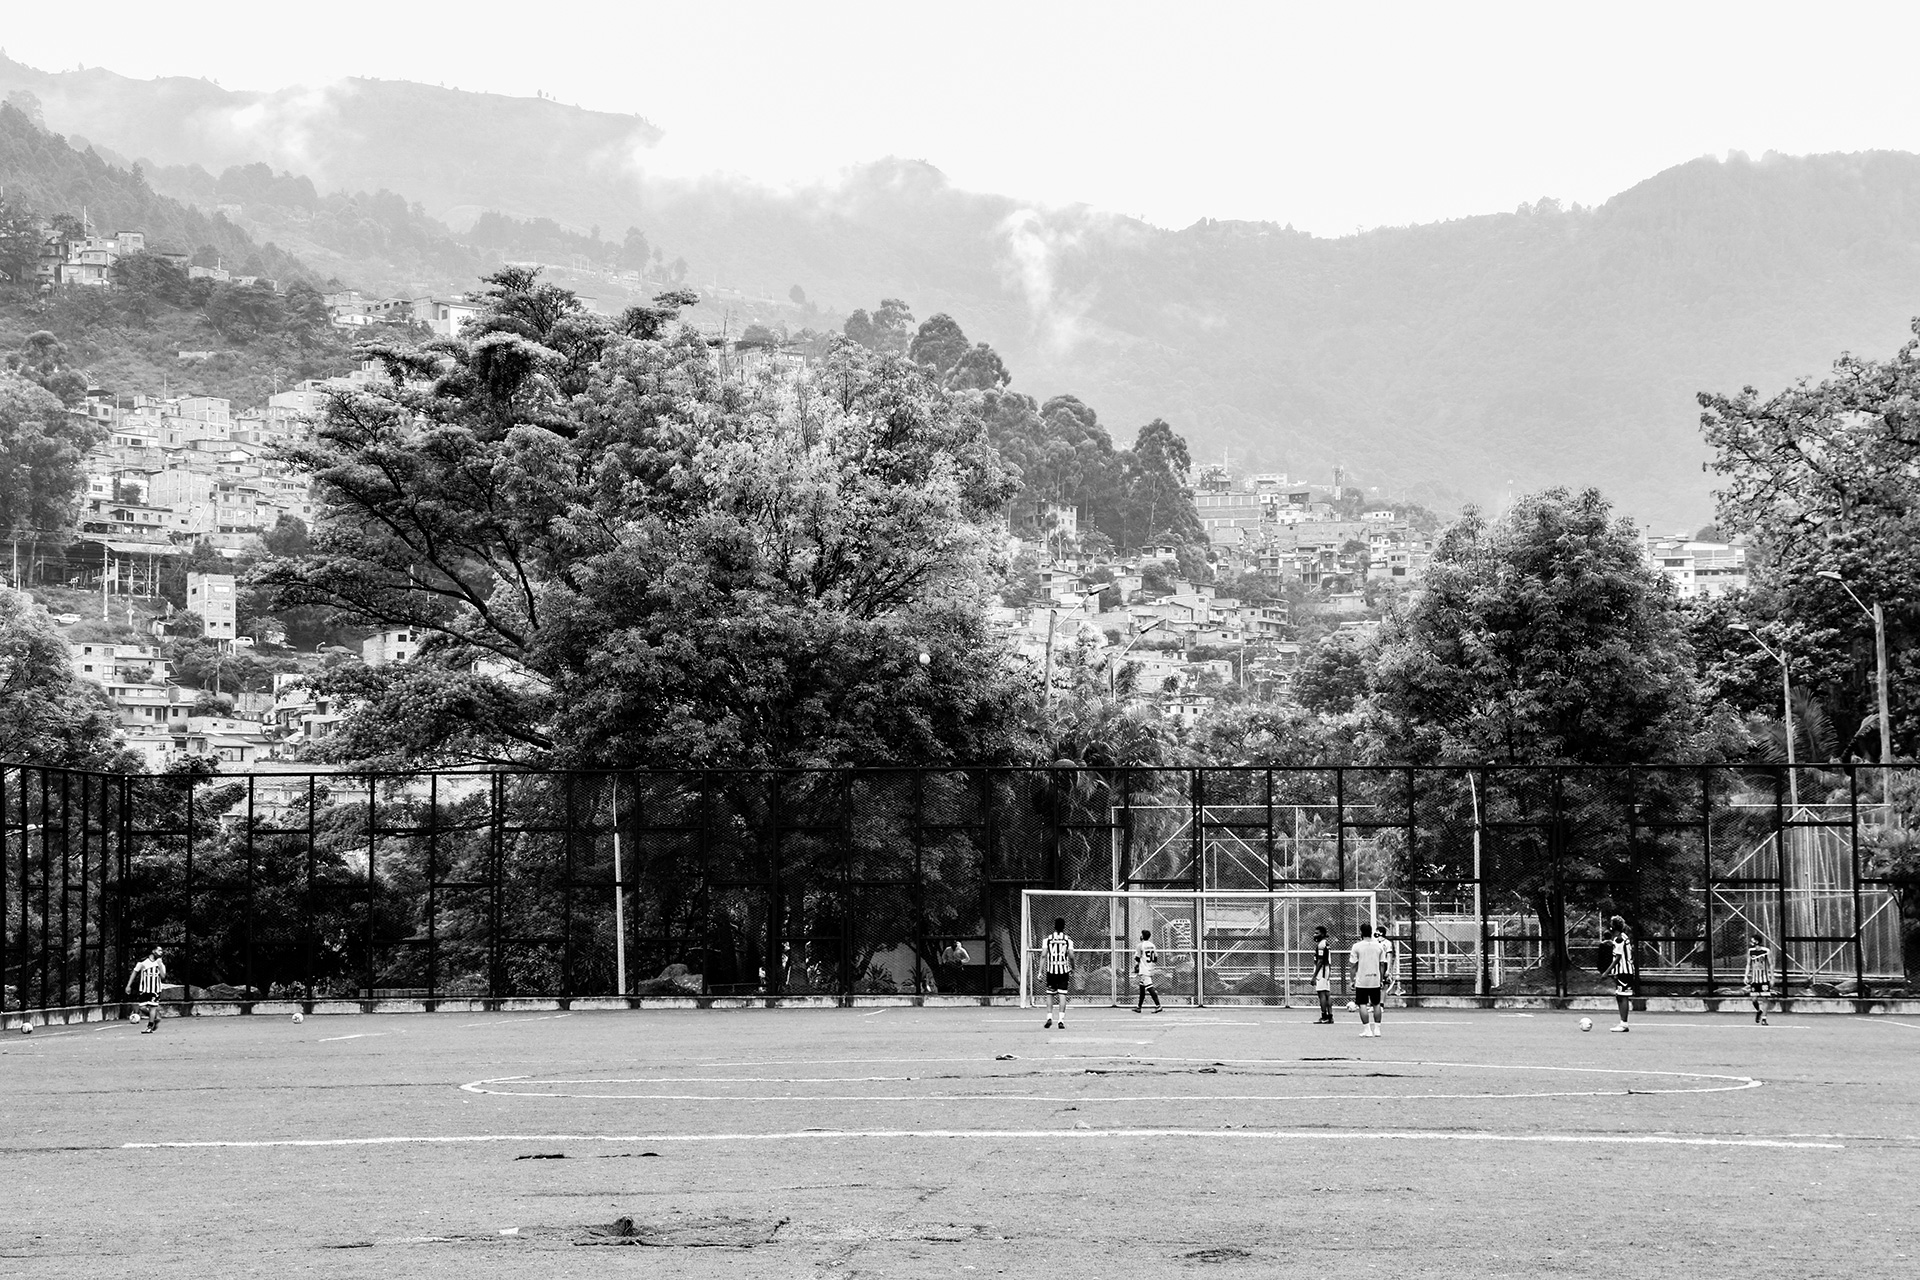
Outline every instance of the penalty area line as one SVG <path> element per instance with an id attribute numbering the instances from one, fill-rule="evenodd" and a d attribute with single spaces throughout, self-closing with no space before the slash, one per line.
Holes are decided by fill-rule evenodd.
<path id="1" fill-rule="evenodd" d="M 1840 1142 L 1702 1137 L 1656 1134 L 1626 1135 L 1588 1134 L 1512 1134 L 1489 1132 L 1233 1130 L 1235 1129 L 1157 1128 L 1043 1129 L 897 1129 L 863 1130 L 810 1129 L 759 1133 L 655 1134 L 618 1135 L 580 1134 L 427 1135 L 318 1139 L 209 1140 L 124 1143 L 120 1150 L 306 1148 L 323 1148 L 542 1142 L 580 1142 L 638 1144 L 705 1144 L 869 1140 L 1021 1140 L 1176 1139 L 1295 1142 L 1380 1141 L 1447 1141 L 1510 1144 L 1669 1146 L 1829 1150 L 1845 1150 Z"/>

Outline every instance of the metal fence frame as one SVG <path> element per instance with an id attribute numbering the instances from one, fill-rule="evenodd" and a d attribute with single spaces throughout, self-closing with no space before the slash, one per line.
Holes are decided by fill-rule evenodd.
<path id="1" fill-rule="evenodd" d="M 1786 994 L 1851 978 L 1851 994 L 1905 983 L 1902 921 L 1888 962 L 1883 921 L 1863 905 L 1901 900 L 1872 873 L 1877 765 L 1802 766 L 1794 789 L 1781 766 L 1212 767 L 1167 769 L 994 768 L 743 771 L 122 774 L 0 765 L 0 1012 L 115 1002 L 137 955 L 164 941 L 184 1000 L 555 997 L 665 994 L 844 997 L 878 991 L 988 995 L 1015 987 L 1022 890 L 1375 889 L 1395 918 L 1408 994 L 1493 993 L 1520 955 L 1547 959 L 1578 916 L 1627 915 L 1664 991 L 1713 995 L 1739 987 L 1728 939 L 1745 927 L 1768 928 Z M 933 959 L 938 939 L 965 937 L 980 946 L 972 969 L 952 973 Z M 1795 867 L 1818 864 L 1832 884 L 1795 883 Z M 1792 806 L 1789 792 L 1826 798 Z"/>

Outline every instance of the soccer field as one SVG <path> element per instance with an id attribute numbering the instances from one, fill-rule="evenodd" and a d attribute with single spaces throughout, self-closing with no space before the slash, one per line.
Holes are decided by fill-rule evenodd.
<path id="1" fill-rule="evenodd" d="M 1912 1187 L 1920 1184 L 1919 1019 L 1792 1016 L 1763 1029 L 1736 1015 L 1636 1015 L 1632 1034 L 1579 1033 L 1576 1014 L 1389 1010 L 1385 1038 L 1361 1039 L 1350 1014 L 1326 1028 L 1302 1010 L 1076 1008 L 1067 1028 L 1044 1030 L 1037 1010 L 880 1008 L 170 1019 L 151 1037 L 129 1023 L 47 1028 L 0 1043 L 6 1182 L 5 1273 L 26 1276 L 439 1276 L 548 1275 L 1121 1277 L 1171 1274 L 1345 1276 L 1910 1276 L 1920 1272 Z"/>

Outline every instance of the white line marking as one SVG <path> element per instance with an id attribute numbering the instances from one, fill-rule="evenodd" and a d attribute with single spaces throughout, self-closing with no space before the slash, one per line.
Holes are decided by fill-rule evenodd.
<path id="1" fill-rule="evenodd" d="M 870 1018 L 879 1016 L 889 1011 L 889 1007 L 884 1006 L 873 1011 L 859 1015 L 863 1018 Z"/>
<path id="2" fill-rule="evenodd" d="M 1384 1100 L 1514 1100 L 1565 1097 L 1616 1097 L 1643 1094 L 1677 1095 L 1740 1091 L 1761 1087 L 1764 1082 L 1754 1077 L 1687 1071 L 1382 1060 L 1338 1059 L 1328 1065 L 1340 1067 L 1402 1066 L 1643 1076 L 1711 1082 L 1681 1087 L 1623 1088 L 1584 1090 L 1538 1090 L 1512 1093 L 1470 1092 L 1255 1094 L 1170 1093 L 1155 1095 L 1038 1094 L 991 1089 L 894 1095 L 786 1094 L 589 1093 L 541 1086 L 691 1083 L 773 1083 L 794 1084 L 895 1083 L 912 1077 L 842 1077 L 780 1078 L 756 1077 L 684 1078 L 664 1077 L 560 1079 L 520 1076 L 481 1079 L 461 1086 L 461 1090 L 482 1095 L 562 1099 L 774 1103 L 807 1102 L 945 1102 L 990 1100 L 1053 1103 L 1153 1103 Z M 1159 1061 L 1231 1065 L 1234 1060 L 1166 1058 Z M 979 1076 L 981 1084 L 1009 1076 Z M 1131 1077 L 1153 1074 L 1143 1070 L 1123 1073 Z"/>
<path id="3" fill-rule="evenodd" d="M 1138 1129 L 842 1130 L 820 1129 L 758 1133 L 601 1135 L 595 1134 L 538 1134 L 399 1136 L 322 1139 L 219 1140 L 125 1143 L 121 1150 L 340 1147 L 530 1142 L 669 1143 L 740 1143 L 751 1142 L 932 1139 L 987 1139 L 991 1140 L 1177 1138 L 1248 1141 L 1428 1141 L 1600 1145 L 1660 1145 L 1789 1149 L 1845 1150 L 1843 1143 L 1762 1139 L 1744 1139 L 1663 1135 L 1511 1134 L 1484 1132 L 1365 1131 L 1304 1131 L 1229 1129 L 1146 1128 Z"/>
<path id="4" fill-rule="evenodd" d="M 386 1032 L 376 1032 L 374 1033 L 355 1033 L 332 1037 L 321 1038 L 317 1043 L 323 1043 L 381 1036 L 391 1034 Z"/>
<path id="5" fill-rule="evenodd" d="M 1222 1103 L 1332 1101 L 1529 1100 L 1556 1098 L 1605 1097 L 1731 1092 L 1759 1086 L 1757 1080 L 1750 1085 L 1721 1086 L 1692 1089 L 1545 1091 L 1513 1093 L 1241 1094 L 1170 1093 L 1151 1095 L 1054 1095 L 993 1091 L 887 1095 L 782 1094 L 778 1095 L 712 1095 L 657 1093 L 594 1093 L 475 1089 L 471 1091 L 489 1096 L 589 1100 L 628 1100 L 745 1103 L 938 1103 L 994 1101 L 1085 1105 L 1115 1103 Z"/>
<path id="6" fill-rule="evenodd" d="M 1890 1018 L 1870 1019 L 1875 1025 L 1883 1025 L 1895 1026 L 1910 1030 L 1920 1031 L 1920 1024 L 1914 1024 L 1903 1022 Z"/>
<path id="7" fill-rule="evenodd" d="M 523 1023 L 548 1020 L 571 1016 L 569 1012 L 552 1014 L 515 1017 L 509 1017 L 490 1019 L 458 1025 L 463 1028 L 470 1027 Z"/>

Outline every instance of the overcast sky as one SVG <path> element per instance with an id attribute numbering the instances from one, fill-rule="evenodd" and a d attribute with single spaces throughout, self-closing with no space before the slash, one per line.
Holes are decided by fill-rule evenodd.
<path id="1" fill-rule="evenodd" d="M 1506 209 L 1544 195 L 1594 204 L 1667 166 L 1706 154 L 1920 148 L 1920 79 L 1911 72 L 1920 5 L 1510 4 L 885 4 L 417 3 L 392 0 L 373 9 L 330 3 L 104 3 L 73 13 L 58 5 L 10 5 L 0 37 L 10 57 L 49 70 L 98 65 L 134 77 L 202 75 L 230 88 L 272 89 L 357 75 L 440 83 L 644 115 L 668 132 L 659 165 L 682 171 L 728 170 L 770 182 L 804 181 L 885 154 L 927 159 L 959 185 L 1055 203 L 1083 202 L 1179 227 L 1201 216 L 1268 219 L 1323 234 Z"/>

